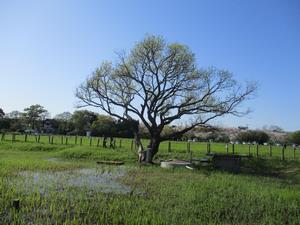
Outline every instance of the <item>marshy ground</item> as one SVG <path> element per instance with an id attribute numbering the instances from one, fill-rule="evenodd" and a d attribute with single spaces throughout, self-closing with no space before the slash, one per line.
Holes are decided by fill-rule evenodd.
<path id="1" fill-rule="evenodd" d="M 0 142 L 0 224 L 281 224 L 299 224 L 300 218 L 300 164 L 298 160 L 258 159 L 244 160 L 241 172 L 237 175 L 216 170 L 210 167 L 204 167 L 193 171 L 182 168 L 171 170 L 162 169 L 157 166 L 140 166 L 135 163 L 135 156 L 130 150 L 117 148 L 113 149 L 105 149 L 86 146 L 70 146 L 29 143 L 20 143 Z M 119 166 L 97 165 L 96 160 L 125 160 L 125 165 Z M 16 210 L 11 204 L 14 199 L 20 199 L 20 209 Z M 169 157 L 162 154 L 160 158 Z"/>

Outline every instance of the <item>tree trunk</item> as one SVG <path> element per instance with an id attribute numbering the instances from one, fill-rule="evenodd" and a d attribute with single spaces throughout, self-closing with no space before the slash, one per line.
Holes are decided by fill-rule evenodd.
<path id="1" fill-rule="evenodd" d="M 160 138 L 158 137 L 152 137 L 150 141 L 149 148 L 147 148 L 146 154 L 145 156 L 145 160 L 143 160 L 147 163 L 153 163 L 153 158 L 158 151 L 160 143 Z"/>

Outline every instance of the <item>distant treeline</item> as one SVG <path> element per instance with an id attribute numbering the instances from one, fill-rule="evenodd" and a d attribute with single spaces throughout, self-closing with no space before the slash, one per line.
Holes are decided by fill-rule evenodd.
<path id="1" fill-rule="evenodd" d="M 14 111 L 6 114 L 1 110 L 2 113 L 0 117 L 0 131 L 5 132 L 34 133 L 54 134 L 69 135 L 86 135 L 86 132 L 91 132 L 91 135 L 96 136 L 108 136 L 132 138 L 133 134 L 126 123 L 116 120 L 111 117 L 103 115 L 87 110 L 79 110 L 72 113 L 68 112 L 64 112 L 55 116 L 52 118 L 49 117 L 49 113 L 41 105 L 33 105 L 24 109 L 24 112 Z"/>
<path id="2" fill-rule="evenodd" d="M 114 137 L 133 138 L 133 133 L 130 128 L 130 125 L 125 122 L 117 120 L 109 116 L 103 115 L 87 110 L 78 110 L 73 113 L 65 112 L 58 114 L 51 119 L 48 112 L 43 106 L 36 104 L 25 108 L 23 112 L 15 111 L 6 114 L 0 107 L 0 132 L 38 133 L 66 135 L 86 135 L 87 131 L 93 136 L 104 137 Z M 280 141 L 272 139 L 269 134 L 263 131 L 248 130 L 239 132 L 237 136 L 231 139 L 229 133 L 223 130 L 217 129 L 206 130 L 202 128 L 197 128 L 175 139 L 187 140 L 208 141 L 227 143 L 231 141 L 236 141 L 240 142 L 264 144 L 265 143 L 272 144 L 281 143 L 300 145 L 300 131 L 289 133 L 284 139 Z M 140 123 L 140 133 L 142 138 L 148 138 L 149 136 L 147 130 Z M 163 133 L 171 132 L 179 127 L 173 126 L 165 126 Z"/>

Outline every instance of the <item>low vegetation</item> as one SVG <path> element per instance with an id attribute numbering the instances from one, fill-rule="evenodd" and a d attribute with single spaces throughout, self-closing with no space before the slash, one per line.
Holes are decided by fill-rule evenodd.
<path id="1" fill-rule="evenodd" d="M 131 142 L 123 140 L 121 149 L 117 144 L 115 149 L 90 146 L 86 139 L 83 146 L 40 143 L 29 143 L 5 141 L 0 142 L 0 224 L 281 224 L 299 224 L 300 218 L 300 164 L 298 160 L 289 160 L 283 161 L 278 157 L 272 158 L 244 160 L 241 174 L 232 174 L 216 170 L 210 167 L 205 167 L 191 171 L 186 169 L 164 170 L 155 165 L 139 167 L 136 163 L 136 155 L 130 149 Z M 97 171 L 97 176 L 113 172 L 117 168 L 124 171 L 124 175 L 115 179 L 121 184 L 131 189 L 127 193 L 97 191 L 96 187 L 91 188 L 87 184 L 79 187 L 66 184 L 71 174 L 80 169 L 89 169 Z M 173 147 L 172 154 L 167 151 L 168 143 L 164 143 L 156 160 L 172 157 L 185 158 L 189 157 L 185 149 L 187 143 L 172 143 Z M 32 175 L 26 178 L 23 174 L 31 172 L 36 173 L 43 171 L 48 174 L 49 181 L 42 184 L 34 184 L 31 189 L 24 188 L 27 180 L 35 181 L 37 175 Z M 120 167 L 96 165 L 97 160 L 125 160 L 125 165 Z M 65 180 L 61 183 L 50 183 L 54 173 L 65 173 Z M 20 199 L 20 209 L 16 210 L 12 206 L 13 199 Z M 199 157 L 205 154 L 198 151 Z M 218 149 L 218 144 L 212 148 Z M 47 185 L 46 192 L 43 185 Z"/>

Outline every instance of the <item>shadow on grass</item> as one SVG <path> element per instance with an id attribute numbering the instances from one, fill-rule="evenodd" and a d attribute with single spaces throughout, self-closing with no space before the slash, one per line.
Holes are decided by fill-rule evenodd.
<path id="1" fill-rule="evenodd" d="M 300 161 L 283 161 L 279 159 L 271 159 L 253 158 L 250 159 L 243 159 L 240 170 L 237 174 L 241 175 L 260 176 L 275 178 L 280 179 L 283 183 L 291 184 L 300 185 Z M 208 166 L 207 171 L 213 171 L 211 170 L 217 171 Z"/>
<path id="2" fill-rule="evenodd" d="M 273 159 L 267 158 L 247 158 L 249 159 L 244 158 L 241 162 L 240 170 L 234 172 L 227 168 L 216 168 L 210 163 L 205 166 L 197 165 L 195 167 L 197 171 L 207 176 L 213 175 L 216 171 L 220 171 L 231 174 L 243 175 L 257 177 L 264 177 L 275 178 L 281 181 L 282 183 L 287 184 L 296 185 L 300 185 L 300 161 L 294 160 L 290 160 L 282 161 L 281 159 L 271 158 Z M 159 162 L 155 164 L 159 167 Z"/>

